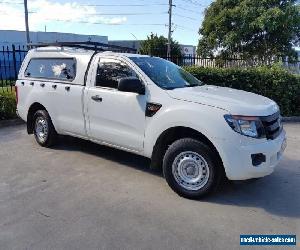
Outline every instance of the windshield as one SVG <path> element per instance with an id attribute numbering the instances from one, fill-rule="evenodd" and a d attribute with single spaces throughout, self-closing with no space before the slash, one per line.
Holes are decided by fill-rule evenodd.
<path id="1" fill-rule="evenodd" d="M 160 58 L 154 57 L 129 57 L 155 84 L 164 89 L 170 89 L 199 86 L 203 84 L 192 75 L 184 70 L 180 67 L 169 61 Z"/>

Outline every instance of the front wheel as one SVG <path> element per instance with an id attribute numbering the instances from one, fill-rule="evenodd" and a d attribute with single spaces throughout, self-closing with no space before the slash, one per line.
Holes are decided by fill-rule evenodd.
<path id="1" fill-rule="evenodd" d="M 50 117 L 47 111 L 45 110 L 38 110 L 34 115 L 34 119 L 33 130 L 35 138 L 38 144 L 44 147 L 49 147 L 53 145 L 56 141 L 57 137 L 57 134 L 53 125 Z"/>
<path id="2" fill-rule="evenodd" d="M 168 149 L 163 160 L 163 172 L 167 182 L 169 185 L 175 192 L 184 197 L 194 199 L 199 198 L 207 194 L 217 187 L 220 182 L 221 176 L 221 168 L 222 168 L 216 159 L 218 159 L 218 155 L 206 145 L 203 143 L 194 139 L 189 138 L 185 138 L 175 141 Z"/>

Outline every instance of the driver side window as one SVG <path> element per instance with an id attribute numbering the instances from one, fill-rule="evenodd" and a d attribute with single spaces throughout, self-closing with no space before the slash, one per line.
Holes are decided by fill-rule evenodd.
<path id="1" fill-rule="evenodd" d="M 127 65 L 119 60 L 107 58 L 101 58 L 98 64 L 97 69 L 95 86 L 98 87 L 105 87 L 117 89 L 118 87 L 118 83 L 119 79 L 126 77 L 137 77 L 137 74 Z"/>

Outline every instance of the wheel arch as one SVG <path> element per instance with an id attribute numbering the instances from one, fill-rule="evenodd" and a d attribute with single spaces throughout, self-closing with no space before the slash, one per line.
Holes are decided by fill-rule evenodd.
<path id="1" fill-rule="evenodd" d="M 202 133 L 192 128 L 183 126 L 176 126 L 167 129 L 162 132 L 158 137 L 153 147 L 151 159 L 151 167 L 154 168 L 161 168 L 164 155 L 169 146 L 175 141 L 184 138 L 192 138 L 200 141 L 204 143 L 208 146 L 217 154 L 218 158 L 217 160 L 218 160 L 223 167 L 223 163 L 220 154 L 215 146 L 207 136 L 206 136 Z"/>
<path id="2" fill-rule="evenodd" d="M 29 109 L 27 115 L 27 132 L 28 134 L 32 134 L 33 132 L 33 120 L 34 114 L 37 112 L 35 111 L 42 110 L 46 110 L 48 112 L 46 108 L 41 104 L 38 102 L 36 102 L 32 104 Z"/>

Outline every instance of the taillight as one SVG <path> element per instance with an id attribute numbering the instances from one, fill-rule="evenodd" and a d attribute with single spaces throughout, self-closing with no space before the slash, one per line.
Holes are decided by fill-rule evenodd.
<path id="1" fill-rule="evenodd" d="M 15 86 L 16 102 L 18 105 L 18 86 Z"/>

